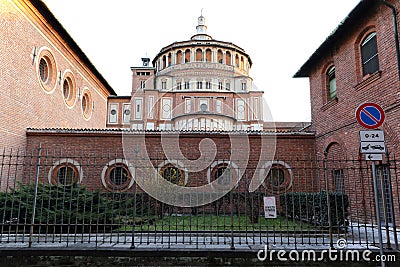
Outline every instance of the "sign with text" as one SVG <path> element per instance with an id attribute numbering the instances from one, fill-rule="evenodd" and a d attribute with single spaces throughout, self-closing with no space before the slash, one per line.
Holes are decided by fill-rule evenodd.
<path id="1" fill-rule="evenodd" d="M 276 200 L 274 196 L 270 197 L 264 197 L 264 206 L 265 218 L 277 218 Z"/>
<path id="2" fill-rule="evenodd" d="M 360 132 L 360 141 L 363 142 L 382 142 L 385 140 L 384 137 L 384 131 L 382 130 L 363 130 L 361 131 Z"/>

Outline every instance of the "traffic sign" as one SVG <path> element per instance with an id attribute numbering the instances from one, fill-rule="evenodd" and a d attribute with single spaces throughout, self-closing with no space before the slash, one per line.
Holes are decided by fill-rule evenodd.
<path id="1" fill-rule="evenodd" d="M 383 155 L 381 154 L 366 154 L 365 157 L 366 155 L 366 160 L 369 161 L 383 160 Z"/>
<path id="2" fill-rule="evenodd" d="M 386 147 L 384 142 L 361 142 L 361 153 L 364 154 L 379 154 L 386 153 Z"/>
<path id="3" fill-rule="evenodd" d="M 382 108 L 382 107 L 375 103 L 365 103 L 361 105 L 356 109 L 356 111 L 355 116 L 360 125 L 368 129 L 375 129 L 379 127 L 383 124 L 385 118 L 385 114 Z"/>
<path id="4" fill-rule="evenodd" d="M 363 142 L 369 142 L 367 141 L 374 142 L 380 142 L 384 141 L 384 131 L 380 130 L 363 130 L 361 131 L 360 132 L 360 141 Z"/>

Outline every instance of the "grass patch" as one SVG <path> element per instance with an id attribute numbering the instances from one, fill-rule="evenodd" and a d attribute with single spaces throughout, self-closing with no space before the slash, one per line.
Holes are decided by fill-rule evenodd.
<path id="1" fill-rule="evenodd" d="M 200 230 L 213 231 L 230 231 L 232 228 L 236 231 L 253 231 L 268 230 L 281 231 L 306 230 L 315 229 L 309 224 L 304 222 L 288 219 L 285 217 L 279 217 L 275 219 L 266 219 L 260 215 L 258 223 L 251 223 L 247 215 L 240 216 L 234 215 L 233 218 L 230 216 L 220 216 L 206 215 L 202 216 L 178 215 L 173 215 L 171 216 L 165 216 L 161 219 L 155 217 L 137 218 L 136 222 L 141 224 L 135 226 L 135 231 L 196 231 Z M 128 225 L 120 228 L 121 231 L 132 231 L 132 226 Z"/>

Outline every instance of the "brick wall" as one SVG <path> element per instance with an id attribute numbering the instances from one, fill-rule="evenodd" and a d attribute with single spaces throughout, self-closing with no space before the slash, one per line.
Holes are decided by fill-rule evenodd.
<path id="1" fill-rule="evenodd" d="M 168 161 L 188 164 L 188 160 L 198 160 L 198 166 L 203 164 L 200 151 L 207 154 L 210 150 L 204 144 L 205 138 L 216 146 L 216 156 L 212 158 L 222 163 L 232 161 L 244 176 L 247 183 L 242 183 L 243 190 L 248 187 L 253 174 L 260 175 L 260 169 L 265 168 L 265 164 L 271 160 L 278 161 L 282 164 L 286 163 L 288 169 L 293 172 L 290 190 L 315 191 L 317 183 L 313 181 L 316 177 L 311 161 L 315 149 L 314 144 L 314 138 L 312 134 L 305 134 L 296 136 L 288 134 L 278 135 L 277 140 L 275 157 L 261 153 L 262 142 L 264 147 L 263 151 L 274 151 L 274 136 L 262 136 L 258 133 L 251 135 L 229 135 L 225 133 L 186 133 L 179 135 L 171 133 L 149 132 L 145 135 L 139 132 L 133 132 L 127 133 L 123 136 L 121 131 L 108 130 L 104 131 L 57 131 L 33 130 L 28 132 L 27 151 L 37 153 L 37 149 L 40 143 L 42 155 L 53 155 L 46 157 L 47 161 L 42 163 L 47 166 L 41 170 L 41 181 L 46 182 L 51 167 L 61 158 L 69 158 L 80 163 L 84 173 L 82 183 L 91 188 L 105 189 L 100 178 L 104 167 L 108 166 L 112 160 L 127 158 L 130 163 L 140 165 L 144 170 L 145 163 L 140 163 L 142 159 L 149 157 L 154 168 L 162 168 Z M 213 160 L 203 168 L 190 174 L 187 186 L 198 186 L 207 183 L 209 172 L 213 172 Z M 182 155 L 165 155 L 172 151 L 180 151 Z"/>
<path id="2" fill-rule="evenodd" d="M 364 129 L 356 122 L 355 111 L 358 106 L 366 102 L 374 102 L 382 106 L 386 114 L 386 119 L 381 128 L 385 133 L 387 149 L 391 158 L 399 158 L 400 154 L 399 144 L 400 128 L 398 121 L 400 114 L 400 100 L 398 71 L 393 28 L 392 14 L 391 9 L 381 3 L 359 16 L 356 22 L 346 26 L 346 34 L 342 34 L 331 46 L 329 53 L 322 55 L 309 73 L 310 79 L 310 86 L 312 121 L 313 127 L 316 131 L 316 149 L 318 157 L 332 159 L 346 159 L 352 161 L 365 160 L 365 155 L 360 154 L 360 142 L 359 131 Z M 352 209 L 360 210 L 359 217 L 373 216 L 374 205 L 373 187 L 371 169 L 371 163 L 356 170 L 352 170 L 345 173 L 346 185 L 352 200 Z M 376 31 L 379 62 L 379 72 L 363 76 L 360 49 L 361 42 L 372 31 Z M 335 65 L 335 73 L 337 89 L 337 99 L 327 100 L 326 71 L 330 65 Z M 399 198 L 398 185 L 397 179 L 393 177 L 392 182 L 394 200 Z M 400 6 L 399 1 L 389 1 L 399 10 Z M 397 218 L 399 217 L 398 208 L 395 208 Z M 346 168 L 337 166 L 330 169 Z M 361 212 L 366 210 L 368 214 Z M 386 157 L 382 163 L 386 162 Z"/>
<path id="3" fill-rule="evenodd" d="M 105 128 L 106 118 L 107 97 L 109 94 L 104 85 L 98 79 L 71 50 L 54 29 L 50 27 L 46 20 L 29 2 L 15 1 L 1 1 L 0 6 L 0 105 L 1 109 L 0 118 L 0 147 L 24 147 L 26 139 L 26 127 L 96 128 Z M 38 55 L 44 48 L 50 52 L 54 58 L 57 77 L 53 77 L 56 81 L 54 88 L 49 92 L 42 88 L 38 74 Z M 73 74 L 76 86 L 73 104 L 70 108 L 65 103 L 62 90 L 63 81 L 58 79 L 60 71 L 62 77 L 68 71 Z M 81 100 L 78 96 L 78 90 L 82 93 L 86 89 L 91 94 L 90 109 L 91 115 L 90 119 L 85 119 L 82 112 Z M 34 50 L 36 55 L 33 61 L 31 54 Z M 92 100 L 94 104 L 93 110 Z"/>

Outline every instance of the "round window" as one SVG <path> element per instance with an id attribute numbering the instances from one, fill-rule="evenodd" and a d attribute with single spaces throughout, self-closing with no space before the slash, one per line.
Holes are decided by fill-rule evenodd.
<path id="1" fill-rule="evenodd" d="M 39 72 L 40 78 L 43 83 L 47 83 L 47 82 L 49 78 L 49 66 L 45 58 L 41 58 L 40 60 L 39 67 Z"/>
<path id="2" fill-rule="evenodd" d="M 231 171 L 225 166 L 221 166 L 217 168 L 214 174 L 214 178 L 217 182 L 219 184 L 225 186 L 230 184 L 231 180 Z"/>
<path id="3" fill-rule="evenodd" d="M 40 83 L 42 88 L 48 93 L 52 92 L 55 88 L 56 84 L 57 72 L 56 67 L 56 63 L 50 51 L 46 49 L 43 49 L 39 54 L 37 64 L 37 71 L 38 79 Z"/>
<path id="4" fill-rule="evenodd" d="M 91 96 L 88 90 L 85 90 L 85 92 L 83 94 L 81 103 L 82 107 L 82 111 L 84 118 L 89 119 L 91 115 L 92 110 L 90 106 L 91 102 L 92 102 L 91 97 Z"/>
<path id="5" fill-rule="evenodd" d="M 71 85 L 70 85 L 71 83 L 69 78 L 68 78 L 64 80 L 63 85 L 63 95 L 65 100 L 68 101 L 70 96 Z"/>
<path id="6" fill-rule="evenodd" d="M 129 189 L 132 184 L 133 179 L 130 172 L 128 168 L 125 164 L 121 163 L 115 163 L 110 166 L 107 167 L 107 171 L 105 173 L 104 181 L 105 181 L 107 188 L 109 188 L 113 190 L 119 190 L 121 191 Z"/>
<path id="7" fill-rule="evenodd" d="M 289 189 L 291 187 L 292 183 L 292 178 L 290 173 L 288 169 L 287 170 L 284 166 L 278 165 L 273 165 L 269 171 L 269 172 L 264 182 L 264 184 L 265 188 L 271 191 L 275 192 L 282 193 Z"/>
<path id="8" fill-rule="evenodd" d="M 271 169 L 268 178 L 269 179 L 271 184 L 274 188 L 278 188 L 282 186 L 285 181 L 285 174 L 283 170 L 281 169 Z"/>
<path id="9" fill-rule="evenodd" d="M 64 100 L 68 107 L 72 107 L 74 105 L 76 96 L 76 88 L 75 81 L 74 77 L 72 73 L 68 71 L 65 75 L 64 80 L 62 84 L 62 92 Z"/>
<path id="10" fill-rule="evenodd" d="M 79 178 L 79 174 L 78 169 L 74 165 L 69 163 L 65 163 L 57 166 L 53 169 L 52 176 L 52 184 L 57 185 L 70 186 L 77 183 Z"/>
<path id="11" fill-rule="evenodd" d="M 217 188 L 224 190 L 229 189 L 233 186 L 236 186 L 238 181 L 238 170 L 229 163 L 219 163 L 214 167 L 210 173 L 210 177 L 209 182 L 211 183 Z"/>
<path id="12" fill-rule="evenodd" d="M 110 172 L 109 176 L 109 180 L 110 180 L 112 184 L 119 186 L 123 185 L 128 181 L 129 175 L 128 171 L 124 167 L 120 166 L 116 167 L 114 167 Z"/>
<path id="13" fill-rule="evenodd" d="M 207 104 L 204 103 L 200 105 L 200 108 L 202 112 L 208 111 L 207 110 Z"/>
<path id="14" fill-rule="evenodd" d="M 184 175 L 182 170 L 170 164 L 165 166 L 159 172 L 162 177 L 166 180 L 172 183 L 179 185 L 183 185 L 184 183 Z"/>

